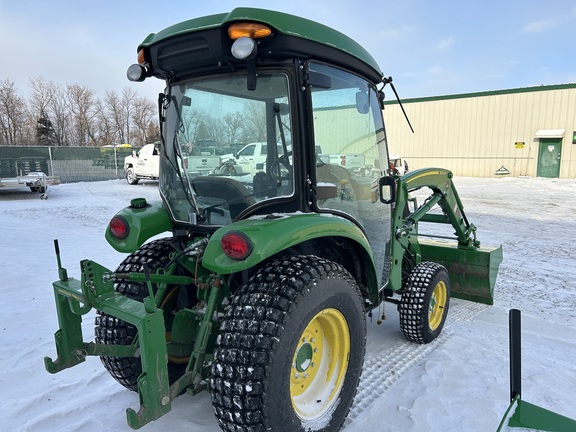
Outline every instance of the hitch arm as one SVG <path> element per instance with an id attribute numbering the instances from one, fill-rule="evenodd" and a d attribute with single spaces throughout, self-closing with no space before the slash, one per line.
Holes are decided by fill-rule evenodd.
<path id="1" fill-rule="evenodd" d="M 56 373 L 85 361 L 86 355 L 134 356 L 139 349 L 142 366 L 142 373 L 138 378 L 138 390 L 141 408 L 137 412 L 132 409 L 127 409 L 127 422 L 132 428 L 137 429 L 170 411 L 171 401 L 167 363 L 168 359 L 165 335 L 166 331 L 163 311 L 155 307 L 152 299 L 146 304 L 122 295 L 113 290 L 113 272 L 94 262 L 85 259 L 81 264 L 82 273 L 81 280 L 68 277 L 65 270 L 58 268 L 61 279 L 53 283 L 60 329 L 54 334 L 58 355 L 55 361 L 48 357 L 44 359 L 46 370 L 51 373 Z M 88 343 L 83 342 L 81 323 L 82 317 L 93 307 L 102 312 L 123 320 L 135 326 L 138 331 L 138 345 L 125 346 Z"/>

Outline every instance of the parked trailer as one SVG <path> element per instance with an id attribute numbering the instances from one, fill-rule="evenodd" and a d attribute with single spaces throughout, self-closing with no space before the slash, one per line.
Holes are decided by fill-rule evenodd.
<path id="1" fill-rule="evenodd" d="M 13 189 L 28 188 L 33 192 L 40 193 L 41 199 L 47 199 L 47 192 L 48 186 L 52 186 L 60 184 L 60 177 L 47 175 L 49 171 L 47 159 L 42 157 L 23 157 L 21 158 L 4 158 L 0 159 L 0 188 Z"/>

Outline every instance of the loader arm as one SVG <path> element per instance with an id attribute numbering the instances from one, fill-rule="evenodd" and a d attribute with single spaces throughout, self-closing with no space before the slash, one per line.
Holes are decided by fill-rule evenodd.
<path id="1" fill-rule="evenodd" d="M 461 201 L 452 180 L 453 175 L 451 171 L 439 168 L 427 168 L 413 171 L 401 177 L 393 177 L 393 183 L 389 180 L 385 183 L 393 187 L 393 210 L 391 252 L 391 267 L 390 288 L 394 291 L 403 290 L 403 278 L 419 263 L 425 261 L 436 262 L 445 266 L 449 272 L 453 297 L 460 297 L 489 304 L 493 304 L 493 290 L 499 265 L 502 260 L 502 248 L 482 248 L 476 236 L 476 226 L 468 221 Z M 423 239 L 419 237 L 418 222 L 425 222 L 449 224 L 454 228 L 454 237 L 451 242 Z M 431 189 L 431 195 L 419 205 L 410 197 L 410 193 L 423 188 Z M 441 214 L 429 212 L 437 205 L 443 210 Z M 414 202 L 414 209 L 409 209 L 409 202 Z"/>

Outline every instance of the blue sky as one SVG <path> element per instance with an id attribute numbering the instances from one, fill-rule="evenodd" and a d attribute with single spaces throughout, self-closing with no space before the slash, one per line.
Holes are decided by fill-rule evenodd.
<path id="1" fill-rule="evenodd" d="M 335 28 L 351 36 L 372 53 L 386 75 L 391 75 L 402 98 L 442 95 L 576 82 L 576 3 L 572 0 L 450 1 L 446 0 L 360 1 L 347 0 L 325 1 L 301 0 L 260 2 L 217 0 L 213 1 L 149 0 L 84 1 L 0 0 L 0 80 L 8 79 L 15 82 L 20 94 L 27 96 L 29 78 L 39 76 L 62 85 L 69 84 L 87 85 L 103 97 L 106 91 L 120 91 L 125 87 L 133 87 L 140 95 L 152 98 L 163 88 L 163 82 L 148 79 L 145 83 L 129 83 L 125 77 L 126 67 L 135 62 L 137 45 L 151 32 L 156 32 L 174 23 L 198 16 L 229 11 L 238 6 L 262 7 L 303 16 Z"/>

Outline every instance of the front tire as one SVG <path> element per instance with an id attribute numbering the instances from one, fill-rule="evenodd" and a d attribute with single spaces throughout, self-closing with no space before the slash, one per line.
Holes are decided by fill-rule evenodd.
<path id="1" fill-rule="evenodd" d="M 338 264 L 312 256 L 298 256 L 275 261 L 256 272 L 234 297 L 223 322 L 216 346 L 211 381 L 213 407 L 220 427 L 226 431 L 334 431 L 340 429 L 347 415 L 356 393 L 365 354 L 366 327 L 362 297 L 354 280 L 348 272 Z"/>
<path id="2" fill-rule="evenodd" d="M 422 262 L 415 267 L 411 273 L 406 288 L 406 292 L 402 295 L 399 307 L 400 323 L 401 329 L 407 339 L 417 343 L 428 343 L 437 338 L 441 332 L 448 314 L 450 295 L 450 281 L 446 268 L 439 264 L 431 262 Z"/>
<path id="3" fill-rule="evenodd" d="M 136 176 L 133 168 L 128 168 L 126 171 L 126 179 L 129 185 L 135 185 L 137 184 L 139 180 L 137 176 Z"/>

